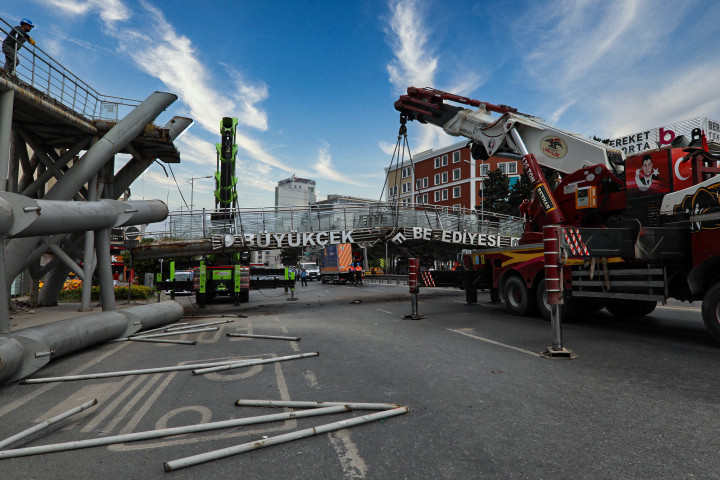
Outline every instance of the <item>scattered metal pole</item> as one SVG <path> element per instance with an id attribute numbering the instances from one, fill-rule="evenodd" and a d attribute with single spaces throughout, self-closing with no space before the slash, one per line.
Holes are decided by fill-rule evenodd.
<path id="1" fill-rule="evenodd" d="M 400 404 L 378 403 L 342 402 L 326 402 L 304 401 L 260 400 L 240 399 L 234 404 L 237 406 L 271 407 L 272 408 L 317 408 L 331 406 L 345 405 L 349 407 L 353 410 L 387 410 L 402 407 Z"/>
<path id="2" fill-rule="evenodd" d="M 157 333 L 146 335 L 137 335 L 132 338 L 151 338 L 169 336 L 185 334 L 206 332 L 209 331 L 215 331 L 219 330 L 219 327 L 207 327 L 205 328 L 200 328 L 192 330 L 179 330 L 165 332 L 161 333 Z"/>
<path id="3" fill-rule="evenodd" d="M 54 377 L 36 378 L 31 378 L 20 380 L 19 384 L 32 384 L 49 383 L 69 381 L 93 379 L 106 378 L 136 375 L 168 372 L 190 370 L 215 366 L 231 364 L 236 364 L 239 360 L 228 360 L 228 361 L 199 364 L 194 364 L 133 370 L 80 375 Z"/>
<path id="4" fill-rule="evenodd" d="M 153 329 L 138 332 L 133 335 L 143 335 L 156 332 L 163 331 L 168 331 L 169 327 L 166 326 Z M 179 323 L 173 324 L 176 326 L 184 326 L 189 325 L 189 322 L 182 322 L 184 323 Z"/>
<path id="5" fill-rule="evenodd" d="M 39 431 L 63 420 L 97 404 L 97 399 L 85 403 L 43 422 L 32 427 L 24 431 L 10 437 L 0 442 L 0 449 L 4 448 Z"/>
<path id="6" fill-rule="evenodd" d="M 296 341 L 300 341 L 301 337 L 278 336 L 264 335 L 245 334 L 235 333 L 226 333 L 226 336 L 231 337 L 245 337 L 249 338 L 272 339 L 281 340 Z"/>
<path id="7" fill-rule="evenodd" d="M 575 358 L 578 356 L 563 347 L 561 319 L 561 306 L 564 302 L 563 295 L 563 276 L 560 252 L 560 234 L 561 228 L 557 225 L 545 225 L 543 229 L 545 284 L 547 295 L 547 301 L 551 309 L 552 346 L 540 355 L 546 358 Z"/>
<path id="8" fill-rule="evenodd" d="M 221 365 L 216 367 L 200 368 L 192 371 L 193 375 L 201 375 L 207 373 L 211 373 L 225 370 L 245 367 L 263 364 L 310 357 L 319 355 L 318 351 L 317 352 L 305 353 L 267 359 L 253 360 L 239 362 Z"/>
<path id="9" fill-rule="evenodd" d="M 166 471 L 171 471 L 186 467 L 191 466 L 253 450 L 326 433 L 346 428 L 353 426 L 407 413 L 409 409 L 404 407 L 378 412 L 353 418 L 272 437 L 258 441 L 254 441 L 235 446 L 163 463 Z"/>
<path id="10" fill-rule="evenodd" d="M 176 340 L 166 339 L 143 338 L 141 337 L 126 337 L 125 340 L 139 342 L 160 343 L 175 344 L 179 344 L 196 345 L 197 341 Z"/>
<path id="11" fill-rule="evenodd" d="M 234 323 L 235 319 L 229 319 L 231 320 L 226 320 L 196 324 L 191 324 L 189 323 L 185 326 L 180 326 L 176 325 L 167 327 L 167 331 L 177 331 L 197 328 L 210 326 L 223 324 L 230 323 Z"/>
<path id="12" fill-rule="evenodd" d="M 330 407 L 323 409 L 312 409 L 295 412 L 288 412 L 229 420 L 176 427 L 117 435 L 77 441 L 0 451 L 0 459 L 66 451 L 122 443 L 152 439 L 191 433 L 195 433 L 254 424 L 282 421 L 290 419 L 339 413 L 349 411 L 348 407 Z"/>

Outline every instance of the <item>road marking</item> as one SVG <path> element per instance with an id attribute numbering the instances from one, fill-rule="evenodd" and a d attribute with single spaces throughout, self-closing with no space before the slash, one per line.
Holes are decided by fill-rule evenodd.
<path id="1" fill-rule="evenodd" d="M 1 408 L 0 409 L 0 417 L 1 417 L 21 406 L 27 402 L 45 393 L 49 390 L 63 383 L 59 383 L 47 384 L 31 393 Z M 133 342 L 124 342 L 109 351 L 94 358 L 90 361 L 67 373 L 67 375 L 74 375 L 79 374 L 102 361 Z"/>
<path id="2" fill-rule="evenodd" d="M 502 343 L 489 339 L 468 333 L 462 329 L 456 329 L 458 330 L 451 329 L 447 329 L 453 332 L 457 333 L 479 340 L 496 345 L 511 349 L 537 357 L 541 356 L 537 353 L 507 344 Z"/>
<path id="3" fill-rule="evenodd" d="M 297 353 L 301 352 L 298 344 L 297 341 L 292 341 L 290 342 L 289 342 L 292 349 Z M 283 326 L 280 328 L 283 333 L 287 334 L 289 332 L 288 331 L 287 327 Z M 277 321 L 278 320 L 280 319 L 276 317 Z"/>
<path id="4" fill-rule="evenodd" d="M 678 306 L 662 305 L 658 305 L 658 307 L 656 308 L 663 309 L 680 310 L 697 312 L 701 311 L 701 307 L 690 307 Z"/>
<path id="5" fill-rule="evenodd" d="M 367 466 L 364 460 L 359 454 L 357 446 L 352 440 L 347 429 L 343 429 L 328 434 L 331 443 L 337 454 L 344 473 L 344 478 L 352 480 L 360 480 L 364 479 L 367 472 Z"/>
<path id="6" fill-rule="evenodd" d="M 376 309 L 376 310 L 387 314 L 394 315 L 395 315 L 394 313 L 389 311 L 380 309 Z"/>
<path id="7" fill-rule="evenodd" d="M 308 370 L 308 371 L 304 372 L 303 375 L 308 382 L 312 388 L 318 388 L 319 385 L 316 377 L 313 372 Z"/>

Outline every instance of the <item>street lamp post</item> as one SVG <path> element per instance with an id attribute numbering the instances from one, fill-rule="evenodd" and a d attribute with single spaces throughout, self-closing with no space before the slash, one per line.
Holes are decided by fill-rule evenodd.
<path id="1" fill-rule="evenodd" d="M 212 178 L 211 174 L 208 176 L 196 177 L 192 177 L 186 182 L 191 184 L 191 200 L 189 208 L 191 212 L 192 212 L 194 204 L 193 205 L 194 185 L 194 180 L 199 179 L 203 179 Z"/>

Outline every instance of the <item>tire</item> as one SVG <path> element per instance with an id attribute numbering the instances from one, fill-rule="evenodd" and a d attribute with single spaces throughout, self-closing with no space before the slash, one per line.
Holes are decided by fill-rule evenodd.
<path id="1" fill-rule="evenodd" d="M 615 299 L 610 299 L 605 301 L 605 308 L 612 314 L 619 317 L 633 317 L 646 316 L 653 312 L 658 303 L 653 301 L 639 300 Z"/>
<path id="2" fill-rule="evenodd" d="M 503 294 L 506 305 L 512 314 L 523 316 L 528 315 L 534 312 L 536 307 L 534 295 L 531 295 L 522 278 L 518 275 L 511 275 L 505 282 L 503 289 Z"/>
<path id="3" fill-rule="evenodd" d="M 720 282 L 711 287 L 704 295 L 701 308 L 703 320 L 708 331 L 715 340 L 720 342 Z"/>
<path id="4" fill-rule="evenodd" d="M 535 296 L 536 304 L 540 314 L 545 320 L 550 321 L 551 319 L 551 306 L 547 302 L 547 294 L 545 286 L 545 279 L 543 278 L 538 283 L 535 292 Z M 567 320 L 569 309 L 567 303 L 560 305 L 561 323 Z"/>

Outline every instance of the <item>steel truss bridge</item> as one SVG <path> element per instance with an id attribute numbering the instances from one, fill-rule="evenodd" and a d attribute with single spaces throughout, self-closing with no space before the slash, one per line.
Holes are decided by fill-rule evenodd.
<path id="1" fill-rule="evenodd" d="M 175 212 L 170 213 L 164 230 L 150 233 L 157 241 L 132 248 L 133 257 L 141 259 L 197 255 L 220 250 L 264 250 L 289 247 L 308 247 L 351 242 L 365 247 L 380 242 L 391 241 L 398 244 L 413 240 L 445 242 L 468 248 L 499 247 L 515 245 L 522 231 L 522 218 L 465 209 L 455 209 L 431 205 L 403 205 L 398 203 L 371 202 L 363 203 L 264 208 L 259 209 L 245 208 L 216 212 L 203 210 Z"/>

